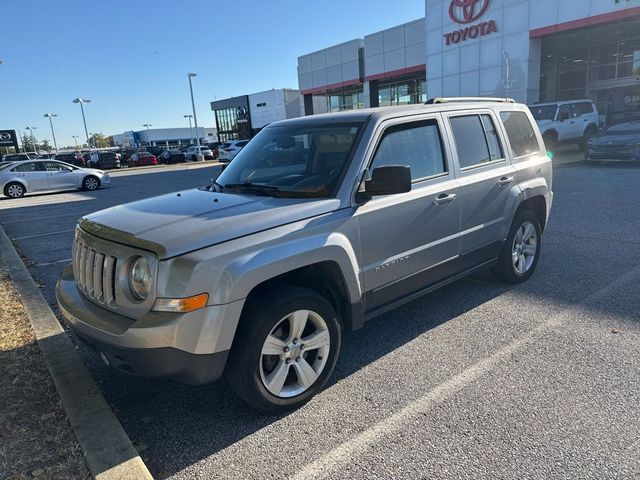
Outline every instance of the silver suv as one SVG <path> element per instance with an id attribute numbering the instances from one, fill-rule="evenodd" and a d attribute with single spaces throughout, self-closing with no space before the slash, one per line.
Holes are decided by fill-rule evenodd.
<path id="1" fill-rule="evenodd" d="M 84 216 L 76 229 L 72 264 L 65 269 L 56 289 L 61 314 L 80 339 L 97 349 L 107 364 L 138 375 L 168 377 L 194 385 L 214 381 L 224 373 L 239 396 L 258 410 L 278 411 L 302 405 L 321 389 L 334 369 L 341 345 L 341 331 L 361 328 L 365 321 L 478 270 L 490 267 L 499 279 L 516 284 L 532 276 L 540 256 L 542 237 L 552 203 L 552 166 L 528 107 L 506 99 L 433 99 L 429 104 L 318 115 L 273 123 L 260 132 L 210 186 L 159 196 Z"/>

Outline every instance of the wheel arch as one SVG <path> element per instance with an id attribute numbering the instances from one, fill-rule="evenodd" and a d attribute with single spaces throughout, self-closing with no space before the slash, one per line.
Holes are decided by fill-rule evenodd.
<path id="1" fill-rule="evenodd" d="M 546 226 L 547 220 L 547 206 L 545 196 L 538 194 L 530 197 L 526 199 L 520 203 L 516 212 L 516 216 L 521 210 L 529 210 L 533 212 L 539 220 L 541 231 L 544 232 Z"/>
<path id="2" fill-rule="evenodd" d="M 25 193 L 29 192 L 27 184 L 23 181 L 19 179 L 10 179 L 12 180 L 6 182 L 3 187 L 2 189 L 3 195 L 8 186 L 15 183 L 20 184 L 24 189 Z"/>

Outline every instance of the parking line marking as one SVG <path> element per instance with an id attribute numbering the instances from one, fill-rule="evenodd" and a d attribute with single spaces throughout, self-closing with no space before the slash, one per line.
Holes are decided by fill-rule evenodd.
<path id="1" fill-rule="evenodd" d="M 42 234 L 27 236 L 11 238 L 12 241 L 29 239 L 42 237 L 49 236 L 66 233 L 70 233 L 75 232 L 75 229 L 71 229 L 73 230 L 68 230 L 53 232 Z"/>
<path id="2" fill-rule="evenodd" d="M 41 267 L 54 265 L 62 263 L 66 263 L 71 262 L 72 259 L 70 258 L 68 259 L 64 259 L 56 261 L 42 263 L 36 264 L 35 263 L 34 267 Z"/>
<path id="3" fill-rule="evenodd" d="M 530 342 L 543 331 L 559 326 L 569 314 L 582 309 L 614 292 L 627 283 L 640 277 L 640 264 L 608 285 L 559 312 L 524 335 L 491 355 L 479 361 L 409 404 L 393 415 L 380 421 L 364 431 L 339 445 L 318 459 L 306 465 L 291 478 L 295 480 L 306 480 L 310 478 L 330 478 L 334 472 L 345 466 L 354 456 L 362 454 L 372 445 L 392 433 L 399 431 L 412 419 L 423 413 L 486 374 L 501 362 Z"/>
<path id="4" fill-rule="evenodd" d="M 87 213 L 80 214 L 74 213 L 69 213 L 65 214 L 53 215 L 43 217 L 31 218 L 29 218 L 29 222 L 52 219 L 53 218 L 57 218 L 71 216 L 76 216 L 80 217 L 87 214 Z M 0 222 L 2 224 L 25 222 L 24 218 L 17 220 L 12 220 L 4 221 Z"/>

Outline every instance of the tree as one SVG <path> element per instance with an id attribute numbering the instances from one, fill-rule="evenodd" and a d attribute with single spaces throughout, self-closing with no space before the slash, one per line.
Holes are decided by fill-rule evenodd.
<path id="1" fill-rule="evenodd" d="M 114 145 L 113 142 L 113 137 L 109 136 L 105 136 L 101 133 L 93 133 L 89 139 L 91 145 L 100 148 L 110 147 Z"/>
<path id="2" fill-rule="evenodd" d="M 52 148 L 47 139 L 44 139 L 38 148 L 43 151 L 49 152 L 53 149 Z"/>
<path id="3" fill-rule="evenodd" d="M 25 134 L 21 134 L 21 139 L 22 147 L 25 152 L 32 152 L 37 151 L 37 141 L 35 137 L 30 135 Z M 35 147 L 34 145 L 35 142 Z"/>

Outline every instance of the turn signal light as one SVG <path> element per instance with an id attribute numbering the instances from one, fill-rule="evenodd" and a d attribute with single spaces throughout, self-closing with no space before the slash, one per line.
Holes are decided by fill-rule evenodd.
<path id="1" fill-rule="evenodd" d="M 208 300 L 208 293 L 203 293 L 191 297 L 174 299 L 168 298 L 158 298 L 154 304 L 153 311 L 172 312 L 177 312 L 184 313 L 189 312 L 206 307 Z"/>

